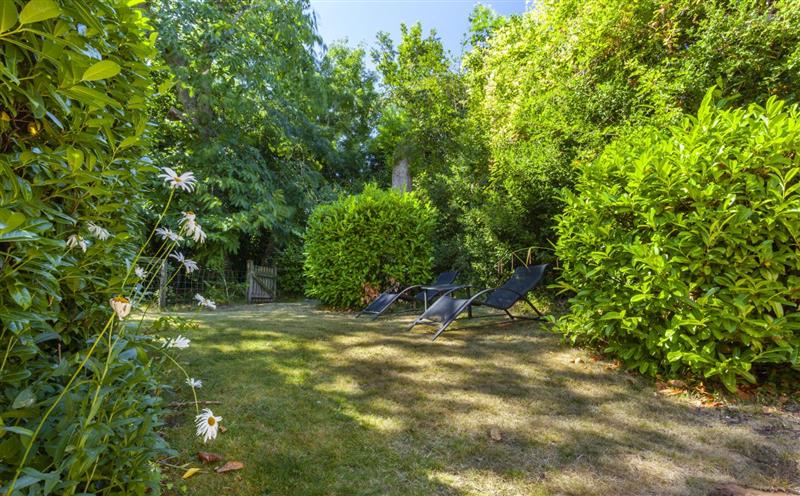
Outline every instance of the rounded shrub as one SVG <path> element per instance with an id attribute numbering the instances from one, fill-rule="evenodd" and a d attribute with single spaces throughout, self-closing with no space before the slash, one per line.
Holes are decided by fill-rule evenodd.
<path id="1" fill-rule="evenodd" d="M 559 216 L 557 253 L 564 265 L 560 285 L 573 293 L 570 313 L 558 321 L 556 327 L 574 342 L 598 345 L 644 373 L 673 375 L 690 373 L 719 379 L 731 391 L 739 379 L 757 383 L 760 372 L 797 366 L 800 346 L 800 164 L 800 110 L 771 98 L 764 108 L 753 104 L 745 109 L 723 110 L 713 107 L 709 91 L 697 114 L 673 129 L 642 129 L 609 146 L 600 158 L 583 170 L 575 192 L 565 194 L 566 210 Z"/>
<path id="2" fill-rule="evenodd" d="M 317 207 L 310 217 L 306 234 L 305 249 L 306 253 L 305 272 L 308 296 L 319 298 L 326 305 L 343 308 L 356 308 L 379 292 L 394 284 L 426 283 L 430 278 L 433 255 L 432 239 L 435 215 L 434 209 L 411 193 L 401 193 L 391 190 L 385 191 L 369 184 L 361 194 L 341 197 L 335 202 Z"/>

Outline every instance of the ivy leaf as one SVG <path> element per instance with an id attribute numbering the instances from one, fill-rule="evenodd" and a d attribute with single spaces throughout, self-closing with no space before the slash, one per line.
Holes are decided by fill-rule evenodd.
<path id="1" fill-rule="evenodd" d="M 13 0 L 3 0 L 0 4 L 0 34 L 7 31 L 16 24 L 18 17 L 15 5 Z"/>
<path id="2" fill-rule="evenodd" d="M 89 67 L 84 73 L 82 77 L 82 81 L 94 81 L 111 78 L 115 76 L 120 72 L 121 68 L 117 63 L 109 60 L 104 60 L 96 63 Z"/>
<path id="3" fill-rule="evenodd" d="M 19 22 L 23 25 L 46 20 L 58 16 L 61 12 L 60 7 L 51 0 L 30 0 L 24 7 L 19 15 Z"/>

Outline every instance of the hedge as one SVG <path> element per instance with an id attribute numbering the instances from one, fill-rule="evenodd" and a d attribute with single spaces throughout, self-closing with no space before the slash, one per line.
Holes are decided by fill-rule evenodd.
<path id="1" fill-rule="evenodd" d="M 305 249 L 306 257 L 305 272 L 308 295 L 320 299 L 324 304 L 342 308 L 356 308 L 364 304 L 371 296 L 395 284 L 411 284 L 427 282 L 430 278 L 433 255 L 432 239 L 435 219 L 434 211 L 430 205 L 419 200 L 414 194 L 382 190 L 369 184 L 361 194 L 340 197 L 336 202 L 318 207 L 310 217 L 306 234 Z"/>
<path id="2" fill-rule="evenodd" d="M 698 112 L 676 128 L 638 130 L 608 147 L 598 160 L 584 168 L 575 192 L 565 194 L 566 209 L 559 218 L 557 252 L 564 265 L 560 286 L 573 293 L 570 313 L 559 320 L 556 327 L 573 341 L 602 347 L 642 373 L 674 375 L 689 373 L 719 380 L 732 391 L 740 380 L 758 383 L 762 373 L 798 366 L 800 343 L 800 162 L 800 111 L 772 97 L 766 105 L 724 110 L 714 106 L 709 91 Z"/>

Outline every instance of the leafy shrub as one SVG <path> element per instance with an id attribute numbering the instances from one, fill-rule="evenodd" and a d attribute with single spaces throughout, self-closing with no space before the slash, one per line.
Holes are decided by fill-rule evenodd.
<path id="1" fill-rule="evenodd" d="M 487 200 L 477 207 L 486 211 L 487 251 L 476 254 L 476 260 L 491 258 L 494 254 L 533 245 L 546 246 L 553 233 L 554 215 L 562 211 L 559 189 L 573 185 L 583 164 L 595 159 L 612 139 L 624 134 L 627 127 L 640 124 L 679 124 L 684 113 L 695 114 L 707 88 L 720 80 L 729 94 L 738 94 L 740 105 L 764 101 L 772 94 L 792 102 L 800 100 L 800 73 L 797 69 L 800 55 L 800 3 L 795 0 L 758 1 L 630 0 L 543 0 L 523 15 L 498 19 L 476 9 L 472 31 L 483 42 L 476 43 L 464 59 L 470 97 L 469 118 L 478 120 L 489 150 Z"/>
<path id="2" fill-rule="evenodd" d="M 341 197 L 336 202 L 318 207 L 310 217 L 306 237 L 305 248 L 306 254 L 305 271 L 309 295 L 318 298 L 324 303 L 335 307 L 354 308 L 364 303 L 367 292 L 380 291 L 395 283 L 409 284 L 426 282 L 430 277 L 433 249 L 431 241 L 434 227 L 434 211 L 428 204 L 421 201 L 413 194 L 402 194 L 391 190 L 385 191 L 369 184 L 361 194 Z"/>
<path id="3" fill-rule="evenodd" d="M 0 49 L 3 67 L 0 76 L 0 212 L 0 348 L 4 351 L 0 372 L 0 491 L 5 495 L 14 479 L 14 494 L 140 494 L 158 490 L 158 474 L 149 463 L 165 445 L 156 432 L 159 400 L 149 357 L 134 337 L 109 327 L 109 298 L 122 293 L 123 279 L 133 257 L 132 234 L 140 231 L 133 208 L 141 200 L 141 175 L 147 168 L 141 161 L 140 141 L 147 127 L 145 96 L 150 86 L 150 62 L 153 49 L 142 10 L 126 0 L 29 0 L 8 0 L 0 8 Z"/>
<path id="4" fill-rule="evenodd" d="M 564 265 L 560 286 L 573 292 L 571 313 L 559 321 L 556 327 L 572 340 L 601 346 L 644 374 L 693 372 L 721 380 L 728 389 L 735 390 L 737 380 L 758 381 L 756 366 L 766 369 L 788 364 L 797 368 L 800 345 L 800 175 L 800 111 L 771 97 L 765 108 L 752 104 L 745 109 L 721 110 L 713 107 L 709 91 L 696 117 L 688 117 L 682 127 L 643 129 L 609 146 L 598 160 L 585 167 L 574 194 L 566 193 L 567 210 L 559 217 L 557 253 Z"/>
<path id="5" fill-rule="evenodd" d="M 303 251 L 303 246 L 302 241 L 292 239 L 286 246 L 283 251 L 276 256 L 275 260 L 278 272 L 278 293 L 279 297 L 292 296 L 303 296 L 305 286 L 303 270 L 305 258 Z"/>

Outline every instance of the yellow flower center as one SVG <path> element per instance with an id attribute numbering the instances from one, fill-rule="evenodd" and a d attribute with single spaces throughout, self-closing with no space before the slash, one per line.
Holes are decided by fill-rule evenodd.
<path id="1" fill-rule="evenodd" d="M 130 301 L 130 300 L 123 296 L 118 296 L 113 298 L 114 301 L 120 303 L 129 303 Z"/>
<path id="2" fill-rule="evenodd" d="M 213 416 L 209 416 L 207 421 L 210 426 L 214 426 L 216 424 L 216 420 Z"/>

